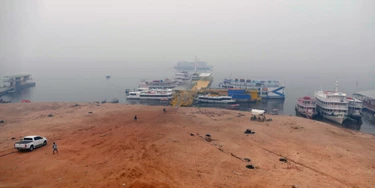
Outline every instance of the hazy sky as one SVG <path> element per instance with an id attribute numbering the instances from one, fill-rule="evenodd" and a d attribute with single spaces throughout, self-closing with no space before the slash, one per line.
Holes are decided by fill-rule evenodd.
<path id="1" fill-rule="evenodd" d="M 361 72 L 367 74 L 375 74 L 375 0 L 315 0 L 311 1 L 293 0 L 237 0 L 233 1 L 209 0 L 190 0 L 186 1 L 170 0 L 124 0 L 120 1 L 74 0 L 50 0 L 40 1 L 0 0 L 0 75 L 29 71 L 38 68 L 53 71 L 70 68 L 82 68 L 86 66 L 99 68 L 111 66 L 115 68 L 122 68 L 136 66 L 172 66 L 179 60 L 193 60 L 195 55 L 219 68 L 234 69 L 249 69 L 249 73 L 256 68 L 291 72 L 296 71 Z"/>

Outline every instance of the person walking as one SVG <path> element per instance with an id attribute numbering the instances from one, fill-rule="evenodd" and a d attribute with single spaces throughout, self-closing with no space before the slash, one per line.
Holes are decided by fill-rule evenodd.
<path id="1" fill-rule="evenodd" d="M 52 145 L 53 151 L 53 155 L 55 154 L 55 150 L 58 155 L 58 148 L 56 143 L 54 141 L 53 143 L 53 147 Z"/>
<path id="2" fill-rule="evenodd" d="M 134 121 L 137 121 L 137 115 L 134 116 Z"/>

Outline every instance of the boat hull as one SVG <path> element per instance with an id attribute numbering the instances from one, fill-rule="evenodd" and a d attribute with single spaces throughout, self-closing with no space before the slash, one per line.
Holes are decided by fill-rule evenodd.
<path id="1" fill-rule="evenodd" d="M 127 100 L 162 100 L 164 101 L 171 100 L 172 97 L 127 97 Z"/>
<path id="2" fill-rule="evenodd" d="M 228 100 L 218 101 L 208 100 L 200 99 L 196 99 L 197 102 L 204 103 L 222 103 L 229 104 L 237 102 L 234 100 Z"/>
<path id="3" fill-rule="evenodd" d="M 259 87 L 244 85 L 231 85 L 219 84 L 219 88 L 231 89 L 235 88 L 236 89 L 245 89 L 258 90 L 259 92 L 259 96 L 263 99 L 285 99 L 285 95 L 284 90 L 285 92 L 285 88 L 284 86 L 270 87 Z"/>
<path id="4" fill-rule="evenodd" d="M 334 116 L 322 115 L 322 117 L 333 122 L 335 122 L 339 124 L 342 124 L 343 122 L 346 118 L 347 117 L 338 117 Z"/>
<path id="5" fill-rule="evenodd" d="M 298 108 L 298 106 L 296 106 L 295 109 L 297 115 L 303 117 L 310 119 L 312 119 L 316 117 L 317 113 L 315 112 L 307 112 Z"/>

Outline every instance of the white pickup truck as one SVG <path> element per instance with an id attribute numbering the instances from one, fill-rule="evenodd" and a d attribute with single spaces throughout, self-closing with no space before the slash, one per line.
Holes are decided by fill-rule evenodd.
<path id="1" fill-rule="evenodd" d="M 45 137 L 37 136 L 25 136 L 20 142 L 16 142 L 14 146 L 18 151 L 24 150 L 28 150 L 33 151 L 35 148 L 40 147 L 47 145 L 47 139 Z"/>

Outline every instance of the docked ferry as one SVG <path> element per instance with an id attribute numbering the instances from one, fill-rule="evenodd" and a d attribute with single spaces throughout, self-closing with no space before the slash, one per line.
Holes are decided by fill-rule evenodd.
<path id="1" fill-rule="evenodd" d="M 219 96 L 203 95 L 199 95 L 195 100 L 202 103 L 234 103 L 237 101 L 231 98 L 233 97 L 229 96 Z"/>
<path id="2" fill-rule="evenodd" d="M 306 118 L 312 119 L 317 115 L 316 108 L 316 100 L 308 96 L 304 96 L 306 97 L 299 98 L 295 107 L 296 114 L 303 117 L 308 117 Z"/>
<path id="3" fill-rule="evenodd" d="M 285 99 L 285 95 L 284 90 L 285 92 L 285 86 L 284 86 L 277 81 L 254 80 L 246 79 L 240 79 L 237 78 L 233 79 L 224 79 L 224 81 L 219 83 L 218 87 L 223 88 L 231 88 L 250 89 L 254 89 L 259 91 L 259 96 L 263 99 Z"/>
<path id="4" fill-rule="evenodd" d="M 208 64 L 207 62 L 198 61 L 196 57 L 196 61 L 194 62 L 182 61 L 178 62 L 176 66 L 174 66 L 175 69 L 190 70 L 196 69 L 197 70 L 208 70 L 213 68 L 213 66 Z"/>
<path id="5" fill-rule="evenodd" d="M 186 84 L 190 84 L 192 80 L 192 75 L 186 71 L 182 71 L 182 72 L 175 73 L 175 78 L 174 78 L 177 82 L 179 85 Z"/>
<path id="6" fill-rule="evenodd" d="M 362 116 L 362 114 L 363 102 L 357 99 L 349 97 L 347 97 L 348 105 L 348 116 L 349 116 L 356 119 L 360 119 Z"/>
<path id="7" fill-rule="evenodd" d="M 340 92 L 338 91 L 337 86 L 337 81 L 336 83 L 336 90 L 334 91 L 323 91 L 323 90 L 315 92 L 315 98 L 317 102 L 317 113 L 324 118 L 340 124 L 342 124 L 345 119 L 346 121 L 348 114 L 348 102 L 346 97 L 346 93 Z"/>
<path id="8" fill-rule="evenodd" d="M 127 96 L 127 99 L 138 99 L 143 100 L 141 99 L 150 100 L 168 100 L 172 99 L 173 95 L 172 91 L 171 89 L 161 90 L 148 90 L 143 88 L 143 90 L 133 91 L 134 92 L 129 92 Z"/>
<path id="9" fill-rule="evenodd" d="M 141 80 L 139 84 L 140 89 L 141 88 L 158 89 L 170 89 L 174 88 L 178 85 L 178 81 L 174 80 L 171 80 L 167 78 L 164 80 Z"/>

